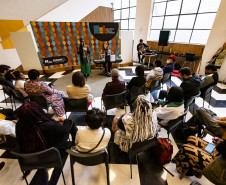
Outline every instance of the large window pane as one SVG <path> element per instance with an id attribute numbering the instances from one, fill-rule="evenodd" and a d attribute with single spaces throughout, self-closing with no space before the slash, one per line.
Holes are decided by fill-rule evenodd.
<path id="1" fill-rule="evenodd" d="M 165 2 L 161 3 L 155 3 L 154 6 L 153 16 L 160 16 L 165 14 L 165 10 L 166 4 Z"/>
<path id="2" fill-rule="evenodd" d="M 193 31 L 189 30 L 177 30 L 176 33 L 175 41 L 173 42 L 184 43 L 188 43 L 191 35 L 191 32 Z"/>
<path id="3" fill-rule="evenodd" d="M 128 8 L 129 6 L 129 0 L 122 0 L 122 8 Z"/>
<path id="4" fill-rule="evenodd" d="M 121 0 L 115 0 L 113 1 L 114 7 L 114 9 L 120 9 L 121 7 Z"/>
<path id="5" fill-rule="evenodd" d="M 209 14 L 198 14 L 195 25 L 194 29 L 211 29 L 216 15 L 216 13 L 211 13 Z"/>
<path id="6" fill-rule="evenodd" d="M 196 13 L 197 13 L 198 7 L 200 0 L 183 0 L 183 4 L 181 14 Z"/>
<path id="7" fill-rule="evenodd" d="M 202 12 L 217 12 L 218 10 L 219 5 L 221 1 L 222 0 L 202 0 L 201 3 L 199 10 L 200 14 Z"/>
<path id="8" fill-rule="evenodd" d="M 159 39 L 160 30 L 151 30 L 150 35 L 150 40 L 153 41 L 158 41 Z"/>
<path id="9" fill-rule="evenodd" d="M 137 0 L 130 0 L 130 7 L 135 6 L 136 6 Z"/>
<path id="10" fill-rule="evenodd" d="M 162 29 L 163 21 L 164 17 L 154 17 L 153 16 L 152 21 L 151 29 Z"/>
<path id="11" fill-rule="evenodd" d="M 136 7 L 132 8 L 130 8 L 130 18 L 135 18 L 136 16 Z"/>
<path id="12" fill-rule="evenodd" d="M 179 14 L 180 9 L 181 5 L 182 0 L 181 2 L 181 0 L 176 0 L 178 1 L 172 1 L 167 3 L 166 15 L 170 15 Z"/>
<path id="13" fill-rule="evenodd" d="M 121 10 L 122 14 L 122 17 L 120 18 L 124 19 L 128 19 L 129 15 L 129 9 L 123 9 Z"/>
<path id="14" fill-rule="evenodd" d="M 128 29 L 128 20 L 121 20 L 121 29 Z"/>
<path id="15" fill-rule="evenodd" d="M 129 29 L 135 29 L 135 19 L 129 19 Z"/>
<path id="16" fill-rule="evenodd" d="M 120 10 L 115 10 L 114 13 L 114 20 L 119 19 L 120 19 Z"/>
<path id="17" fill-rule="evenodd" d="M 179 19 L 178 29 L 192 29 L 194 24 L 195 19 L 195 15 L 181 15 Z"/>
<path id="18" fill-rule="evenodd" d="M 175 31 L 176 30 L 170 30 L 169 41 L 169 42 L 173 42 L 174 41 Z"/>
<path id="19" fill-rule="evenodd" d="M 206 44 L 207 41 L 209 36 L 210 30 L 194 30 L 192 34 L 192 35 L 190 43 L 197 44 Z"/>
<path id="20" fill-rule="evenodd" d="M 175 29 L 177 25 L 178 17 L 179 16 L 166 16 L 165 18 L 164 25 L 164 29 Z"/>

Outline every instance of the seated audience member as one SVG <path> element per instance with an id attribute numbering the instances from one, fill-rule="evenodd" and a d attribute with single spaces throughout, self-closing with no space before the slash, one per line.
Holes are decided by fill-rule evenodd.
<path id="1" fill-rule="evenodd" d="M 144 43 L 143 44 L 143 39 L 140 39 L 140 41 L 138 45 L 137 46 L 138 57 L 139 61 L 137 62 L 142 63 L 143 63 L 144 57 L 145 59 L 145 54 L 146 50 L 149 46 Z"/>
<path id="2" fill-rule="evenodd" d="M 163 107 L 159 107 L 155 109 L 155 112 L 157 116 L 161 121 L 159 121 L 159 124 L 163 126 L 167 126 L 168 121 L 175 119 L 184 114 L 184 104 L 183 97 L 184 97 L 182 88 L 173 86 L 175 87 L 171 87 L 168 93 L 167 97 L 167 101 L 165 106 Z"/>
<path id="3" fill-rule="evenodd" d="M 171 54 L 167 60 L 167 62 L 166 67 L 165 65 L 162 69 L 164 73 L 170 73 L 174 71 L 174 65 L 176 60 L 176 56 L 172 54 Z"/>
<path id="4" fill-rule="evenodd" d="M 105 86 L 104 90 L 103 91 L 103 98 L 106 94 L 107 95 L 117 94 L 123 92 L 125 89 L 125 82 L 123 81 L 121 81 L 117 78 L 119 77 L 119 73 L 118 69 L 114 68 L 115 69 L 112 69 L 111 73 L 112 81 L 107 83 Z"/>
<path id="5" fill-rule="evenodd" d="M 144 76 L 144 67 L 142 65 L 138 65 L 140 66 L 137 66 L 135 70 L 136 76 L 137 77 L 133 77 L 130 81 L 126 87 L 129 91 L 133 86 L 139 87 L 143 86 L 146 82 L 146 80 Z"/>
<path id="6" fill-rule="evenodd" d="M 25 81 L 25 77 L 23 73 L 19 71 L 14 71 L 12 74 L 13 78 L 14 76 L 15 82 L 15 89 L 19 90 L 23 95 L 25 97 L 29 96 L 28 95 L 25 91 L 24 87 Z"/>
<path id="7" fill-rule="evenodd" d="M 15 111 L 18 117 L 18 121 L 16 125 L 16 138 L 17 138 L 21 153 L 32 153 L 41 151 L 49 148 L 54 147 L 58 149 L 62 159 L 62 161 L 66 161 L 67 154 L 65 150 L 70 147 L 67 141 L 69 137 L 69 133 L 71 133 L 73 143 L 75 140 L 75 136 L 77 128 L 71 121 L 63 118 L 58 122 L 50 118 L 50 116 L 44 112 L 42 108 L 35 102 L 26 102 L 20 107 Z M 54 169 L 51 177 L 47 184 L 57 184 L 58 177 L 61 175 L 61 171 L 58 168 Z M 26 171 L 23 177 L 27 176 L 30 172 Z M 40 169 L 45 173 L 47 171 Z M 49 179 L 47 177 L 46 181 Z"/>
<path id="8" fill-rule="evenodd" d="M 156 116 L 153 112 L 152 114 L 152 109 L 151 104 L 147 101 L 145 96 L 143 95 L 139 95 L 137 99 L 133 102 L 135 110 L 134 113 L 130 114 L 126 114 L 120 117 L 116 116 L 113 120 L 112 127 L 112 131 L 115 132 L 114 139 L 114 143 L 117 144 L 122 151 L 127 152 L 132 147 L 133 143 L 146 140 L 146 139 L 155 137 L 157 125 L 157 120 Z"/>
<path id="9" fill-rule="evenodd" d="M 74 99 L 78 99 L 87 98 L 88 104 L 88 106 L 92 103 L 93 97 L 91 93 L 91 89 L 89 85 L 87 84 L 85 84 L 85 79 L 84 74 L 79 71 L 78 71 L 74 73 L 72 77 L 72 85 L 67 86 L 67 93 L 69 97 L 70 98 Z"/>
<path id="10" fill-rule="evenodd" d="M 62 157 L 66 156 L 66 151 L 64 150 L 68 148 L 68 144 L 67 142 L 70 131 L 72 134 L 72 138 L 73 142 L 75 139 L 76 127 L 72 123 L 72 122 L 68 120 L 63 118 L 58 122 L 50 118 L 50 116 L 44 112 L 42 108 L 38 104 L 34 102 L 26 102 L 14 112 L 18 115 L 18 121 L 16 125 L 16 136 L 22 153 L 29 153 L 38 152 L 46 149 L 52 147 L 57 147 Z"/>
<path id="11" fill-rule="evenodd" d="M 177 154 L 173 159 L 172 162 L 176 164 L 176 168 L 179 174 L 180 173 L 186 173 L 184 174 L 188 176 L 192 176 L 194 175 L 199 178 L 201 178 L 203 169 L 217 158 L 217 155 L 222 155 L 225 159 L 226 155 L 226 141 L 216 137 L 213 138 L 213 144 L 217 146 L 216 147 L 211 153 L 208 153 L 205 149 L 208 144 L 208 142 L 197 137 L 193 136 L 189 136 L 187 140 L 187 144 L 184 144 Z"/>
<path id="12" fill-rule="evenodd" d="M 194 96 L 198 94 L 200 89 L 200 79 L 196 77 L 193 77 L 189 68 L 188 67 L 184 67 L 179 71 L 180 73 L 180 75 L 183 79 L 183 81 L 180 86 L 183 90 L 184 96 L 184 102 L 185 106 L 188 99 L 192 96 Z M 168 87 L 167 86 L 167 91 L 161 90 L 159 95 L 159 99 L 163 99 L 166 98 L 167 100 L 167 93 L 168 90 L 169 92 L 170 87 Z"/>
<path id="13" fill-rule="evenodd" d="M 187 100 L 192 96 L 194 96 L 198 94 L 200 90 L 200 79 L 194 76 L 192 76 L 190 69 L 191 68 L 185 67 L 183 68 L 179 71 L 180 75 L 183 79 L 183 81 L 180 86 L 183 89 L 184 93 L 184 99 L 186 105 Z"/>
<path id="14" fill-rule="evenodd" d="M 226 117 L 219 118 L 215 113 L 208 109 L 203 108 L 199 108 L 195 111 L 197 112 L 190 118 L 186 124 L 191 126 L 198 125 L 205 125 L 206 129 L 212 133 L 214 135 L 218 137 L 223 138 L 222 136 L 224 136 L 226 139 Z"/>
<path id="15" fill-rule="evenodd" d="M 11 69 L 9 66 L 5 65 L 0 65 L 0 85 L 3 85 L 8 86 L 13 89 L 14 89 L 14 87 L 13 83 L 5 78 L 6 73 Z"/>
<path id="16" fill-rule="evenodd" d="M 25 82 L 25 91 L 30 95 L 44 95 L 46 98 L 49 104 L 51 104 L 52 107 L 56 113 L 56 114 L 59 118 L 64 116 L 65 115 L 64 104 L 63 100 L 64 94 L 62 91 L 58 91 L 54 89 L 49 87 L 46 83 L 39 81 L 39 78 L 40 74 L 37 70 L 33 69 L 28 72 L 28 74 L 29 80 Z"/>
<path id="17" fill-rule="evenodd" d="M 202 81 L 201 82 L 200 86 L 201 96 L 202 96 L 206 89 L 207 89 L 211 86 L 213 86 L 217 84 L 218 82 L 218 77 L 217 68 L 212 64 L 208 64 L 205 68 L 205 75 L 204 75 L 200 77 Z M 196 76 L 199 77 L 199 75 Z"/>
<path id="18" fill-rule="evenodd" d="M 103 112 L 96 108 L 92 108 L 94 109 L 87 111 L 85 121 L 87 125 L 88 126 L 79 127 L 77 132 L 76 134 L 75 145 L 75 149 L 79 151 L 80 152 L 88 153 L 97 152 L 106 148 L 110 139 L 111 135 L 111 131 L 107 128 L 103 128 L 103 124 L 104 125 L 106 120 L 105 115 Z"/>
<path id="19" fill-rule="evenodd" d="M 158 78 L 162 78 L 163 76 L 163 70 L 161 68 L 162 63 L 161 60 L 156 59 L 153 64 L 154 68 L 154 69 L 150 71 L 146 78 L 147 84 L 146 82 L 146 87 L 149 88 L 151 84 L 152 81 L 158 79 Z"/>

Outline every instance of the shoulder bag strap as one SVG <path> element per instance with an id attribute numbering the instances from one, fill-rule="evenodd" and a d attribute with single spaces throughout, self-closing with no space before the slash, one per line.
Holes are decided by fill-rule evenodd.
<path id="1" fill-rule="evenodd" d="M 90 150 L 86 152 L 82 152 L 78 150 L 76 150 L 80 153 L 86 154 L 89 153 L 98 147 L 101 142 L 102 141 L 105 134 L 105 129 L 103 127 L 103 134 L 100 140 L 96 146 Z"/>

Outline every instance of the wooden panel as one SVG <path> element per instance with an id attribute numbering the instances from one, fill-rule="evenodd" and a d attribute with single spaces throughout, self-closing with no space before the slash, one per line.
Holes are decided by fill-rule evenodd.
<path id="1" fill-rule="evenodd" d="M 94 10 L 89 14 L 81 20 L 79 21 L 82 22 L 114 22 L 114 13 L 112 8 L 104 7 L 100 6 Z"/>
<path id="2" fill-rule="evenodd" d="M 165 52 L 169 52 L 171 47 L 172 51 L 170 52 L 175 53 L 173 52 L 181 54 L 189 53 L 193 53 L 197 56 L 201 57 L 204 49 L 205 47 L 205 45 L 199 45 L 185 44 L 173 43 L 169 43 L 169 45 L 168 46 L 164 46 L 163 51 Z M 147 45 L 149 45 L 151 50 L 158 50 L 162 51 L 162 46 L 158 46 L 158 42 L 148 41 L 147 40 Z"/>

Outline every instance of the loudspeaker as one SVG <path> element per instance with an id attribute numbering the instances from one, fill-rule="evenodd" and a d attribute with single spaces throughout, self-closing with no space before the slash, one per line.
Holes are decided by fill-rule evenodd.
<path id="1" fill-rule="evenodd" d="M 158 45 L 161 46 L 168 46 L 168 41 L 170 33 L 170 31 L 160 31 L 159 40 Z"/>

